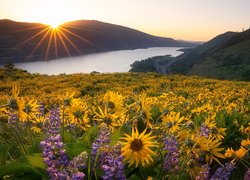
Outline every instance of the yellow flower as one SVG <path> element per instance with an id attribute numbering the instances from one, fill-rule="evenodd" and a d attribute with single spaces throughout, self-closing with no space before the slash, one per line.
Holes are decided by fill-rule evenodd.
<path id="1" fill-rule="evenodd" d="M 106 103 L 107 107 L 113 110 L 122 110 L 123 106 L 123 102 L 124 98 L 123 96 L 116 92 L 110 91 L 109 91 L 105 93 L 103 99 L 104 102 Z"/>
<path id="2" fill-rule="evenodd" d="M 220 140 L 224 139 L 224 137 L 226 134 L 226 128 L 221 128 L 217 127 L 216 120 L 215 122 L 216 116 L 216 114 L 212 114 L 212 115 L 206 118 L 204 123 L 210 130 L 211 128 L 211 133 L 212 137 Z"/>
<path id="3" fill-rule="evenodd" d="M 0 113 L 2 113 L 7 114 L 8 112 L 6 108 L 0 108 Z"/>
<path id="4" fill-rule="evenodd" d="M 152 130 L 153 126 L 151 122 L 152 116 L 152 111 L 151 113 L 152 107 L 156 102 L 157 100 L 153 97 L 147 97 L 147 94 L 146 93 L 142 93 L 139 98 L 139 100 L 140 101 L 136 102 L 137 110 L 136 110 L 140 118 L 141 118 L 145 121 L 145 125 L 150 128 L 151 128 Z"/>
<path id="5" fill-rule="evenodd" d="M 38 105 L 36 100 L 32 99 L 33 100 L 26 99 L 24 105 L 23 110 L 26 114 L 26 115 L 25 119 L 20 118 L 20 121 L 25 122 L 23 121 L 27 121 L 31 119 L 35 118 L 36 113 L 38 113 L 39 105 Z"/>
<path id="6" fill-rule="evenodd" d="M 241 145 L 245 147 L 249 146 L 250 144 L 250 140 L 248 139 L 246 140 L 242 140 Z"/>
<path id="7" fill-rule="evenodd" d="M 106 106 L 105 106 L 103 111 L 100 107 L 98 107 L 98 111 L 95 112 L 94 120 L 98 120 L 97 121 L 105 123 L 109 128 L 112 132 L 114 129 L 114 128 L 119 127 L 121 125 L 125 118 L 124 113 L 122 111 L 118 111 L 114 113 L 110 112 L 110 109 Z"/>
<path id="8" fill-rule="evenodd" d="M 224 156 L 227 158 L 231 158 L 235 153 L 235 152 L 232 148 L 228 148 L 225 153 Z"/>
<path id="9" fill-rule="evenodd" d="M 69 91 L 66 91 L 66 93 L 58 97 L 63 103 L 64 106 L 70 106 L 72 103 L 74 95 L 75 97 L 75 92 L 70 93 Z"/>
<path id="10" fill-rule="evenodd" d="M 31 120 L 32 124 L 33 122 L 31 129 L 32 131 L 36 133 L 40 133 L 41 132 L 44 125 L 45 117 L 43 116 L 39 116 L 41 117 L 36 117 L 36 118 Z"/>
<path id="11" fill-rule="evenodd" d="M 247 152 L 247 151 L 244 147 L 240 146 L 242 147 L 236 151 L 235 150 L 235 154 L 237 158 L 241 158 L 244 157 Z"/>
<path id="12" fill-rule="evenodd" d="M 244 131 L 246 134 L 250 134 L 250 126 L 246 128 L 245 127 Z"/>
<path id="13" fill-rule="evenodd" d="M 19 88 L 17 84 L 14 84 L 12 88 L 12 94 L 13 98 L 17 98 L 18 97 L 20 92 Z"/>
<path id="14" fill-rule="evenodd" d="M 25 122 L 27 118 L 27 114 L 25 112 L 25 102 L 23 98 L 19 97 L 19 88 L 15 83 L 12 88 L 12 95 L 10 99 L 8 100 L 7 111 L 5 108 L 5 113 L 12 114 L 16 114 L 18 116 L 19 120 L 23 122 L 24 120 Z"/>
<path id="15" fill-rule="evenodd" d="M 8 108 L 9 106 L 10 113 L 13 113 L 17 115 L 19 119 L 19 120 L 24 121 L 26 120 L 27 115 L 24 110 L 25 106 L 25 100 L 24 102 L 23 98 L 18 97 L 16 98 L 11 98 L 8 103 Z"/>
<path id="16" fill-rule="evenodd" d="M 225 158 L 223 154 L 221 154 L 221 150 L 222 151 L 225 149 L 218 147 L 222 144 L 221 143 L 219 139 L 210 138 L 212 137 L 207 138 L 203 136 L 201 137 L 194 134 L 190 136 L 189 136 L 187 140 L 186 139 L 185 144 L 187 148 L 186 150 L 187 154 L 193 154 L 197 155 L 198 158 L 199 154 L 205 154 L 205 156 L 206 162 L 211 163 L 212 163 L 214 159 L 215 161 L 219 162 L 220 161 L 216 158 Z"/>
<path id="17" fill-rule="evenodd" d="M 70 108 L 67 109 L 66 112 L 68 115 L 70 122 L 70 124 L 73 124 L 86 131 L 90 126 L 89 123 L 89 119 L 88 112 L 89 114 L 87 103 L 83 101 L 78 100 L 74 101 Z"/>
<path id="18" fill-rule="evenodd" d="M 122 148 L 122 155 L 125 157 L 124 161 L 128 161 L 130 165 L 130 166 L 135 163 L 135 166 L 138 167 L 140 163 L 143 166 L 153 161 L 152 155 L 156 155 L 156 153 L 149 148 L 158 146 L 153 142 L 153 140 L 155 137 L 156 136 L 151 136 L 151 133 L 145 134 L 146 132 L 146 128 L 140 135 L 137 128 L 133 128 L 132 131 L 132 135 L 125 134 L 125 136 L 127 137 L 121 138 L 127 142 L 122 142 L 123 147 Z"/>
<path id="19" fill-rule="evenodd" d="M 184 117 L 180 117 L 180 112 L 176 112 L 172 111 L 170 113 L 162 118 L 163 126 L 166 126 L 168 128 L 168 132 L 172 134 L 178 131 L 184 120 Z"/>
<path id="20" fill-rule="evenodd" d="M 209 139 L 207 142 L 207 146 L 208 148 L 206 152 L 206 161 L 212 163 L 213 160 L 216 160 L 218 162 L 220 161 L 215 157 L 221 158 L 225 158 L 223 154 L 219 153 L 225 149 L 223 148 L 219 148 L 219 147 L 221 143 L 219 139 L 217 139 L 211 138 L 213 139 Z"/>

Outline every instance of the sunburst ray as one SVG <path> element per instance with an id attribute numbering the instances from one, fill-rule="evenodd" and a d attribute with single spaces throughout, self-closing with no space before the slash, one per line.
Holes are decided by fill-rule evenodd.
<path id="1" fill-rule="evenodd" d="M 67 46 L 61 34 L 61 31 L 59 30 L 58 29 L 57 34 L 66 52 L 69 57 L 71 56 L 71 55 Z"/>
<path id="2" fill-rule="evenodd" d="M 39 52 L 42 57 L 46 60 L 53 58 L 53 57 L 56 58 L 64 56 L 64 55 L 60 53 L 60 49 L 64 50 L 66 54 L 70 57 L 73 49 L 79 54 L 83 54 L 83 49 L 82 49 L 78 47 L 80 41 L 76 41 L 77 39 L 101 50 L 103 48 L 101 48 L 96 44 L 81 36 L 77 33 L 70 30 L 73 29 L 82 29 L 77 27 L 71 26 L 66 26 L 62 25 L 55 28 L 49 25 L 41 25 L 35 27 L 27 28 L 17 31 L 34 31 L 34 34 L 33 34 L 29 37 L 16 46 L 15 48 L 19 48 L 25 45 L 26 44 L 30 45 L 35 42 L 36 43 L 34 48 L 32 48 L 31 53 L 27 54 L 26 60 L 31 58 Z M 39 48 L 43 48 L 40 51 Z M 41 28 L 41 30 L 38 29 Z"/>
<path id="3" fill-rule="evenodd" d="M 81 53 L 80 49 L 69 39 L 69 37 L 63 32 L 64 31 L 59 29 L 61 34 L 62 34 L 62 35 L 74 49 L 80 54 L 81 54 Z"/>
<path id="4" fill-rule="evenodd" d="M 29 53 L 28 59 L 31 58 L 34 53 L 39 47 L 45 39 L 49 33 L 51 31 L 48 30 L 45 34 L 40 40 L 30 54 Z"/>
<path id="5" fill-rule="evenodd" d="M 46 51 L 45 60 L 47 60 L 49 53 L 52 40 L 54 31 L 55 30 L 51 28 L 50 31 L 49 39 Z"/>
<path id="6" fill-rule="evenodd" d="M 84 38 L 69 30 L 63 27 L 61 27 L 61 29 L 76 37 L 82 40 L 83 41 L 88 43 L 100 49 L 101 49 L 99 46 L 94 43 L 90 41 L 85 38 Z"/>

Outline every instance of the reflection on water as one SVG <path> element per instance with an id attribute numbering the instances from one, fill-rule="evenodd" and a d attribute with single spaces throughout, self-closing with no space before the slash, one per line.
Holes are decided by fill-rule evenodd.
<path id="1" fill-rule="evenodd" d="M 64 73 L 68 74 L 77 73 L 89 73 L 93 71 L 104 72 L 127 72 L 130 68 L 130 64 L 137 60 L 141 60 L 150 57 L 161 55 L 169 55 L 176 56 L 183 53 L 177 50 L 182 48 L 176 47 L 155 47 L 155 48 L 128 50 L 113 51 L 109 52 L 99 53 L 74 57 L 63 58 L 55 60 L 23 63 L 18 63 L 14 65 L 18 68 L 24 69 L 32 73 L 36 73 L 54 75 Z"/>

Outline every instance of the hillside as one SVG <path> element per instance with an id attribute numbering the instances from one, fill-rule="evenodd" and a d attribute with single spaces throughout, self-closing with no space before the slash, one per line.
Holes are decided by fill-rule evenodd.
<path id="1" fill-rule="evenodd" d="M 184 74 L 188 73 L 190 69 L 193 65 L 195 63 L 199 60 L 198 59 L 211 52 L 214 51 L 229 39 L 236 33 L 233 32 L 227 32 L 223 34 L 217 36 L 211 40 L 201 45 L 187 51 L 181 55 L 176 58 L 175 63 L 173 63 L 170 69 L 171 72 L 173 73 L 177 73 Z"/>
<path id="2" fill-rule="evenodd" d="M 219 46 L 215 50 L 206 52 L 206 54 L 198 58 L 192 66 L 187 74 L 192 75 L 194 74 L 214 78 L 225 79 L 229 79 L 250 80 L 250 30 L 233 35 L 230 39 Z"/>
<path id="3" fill-rule="evenodd" d="M 178 47 L 182 47 L 193 46 L 193 44 L 181 41 L 177 41 L 173 39 L 154 36 L 129 28 L 112 24 L 91 20 L 83 20 L 68 22 L 60 26 L 58 30 L 54 30 L 47 25 L 36 23 L 31 23 L 17 22 L 9 20 L 0 20 L 0 64 L 1 64 L 40 60 L 46 60 L 69 56 L 74 56 L 91 53 L 119 50 L 154 47 L 163 47 L 167 46 Z"/>
<path id="4" fill-rule="evenodd" d="M 165 74 L 177 74 L 196 75 L 208 77 L 212 78 L 225 79 L 250 80 L 250 30 L 239 33 L 233 32 L 227 32 L 218 36 L 207 42 L 194 48 L 186 49 L 184 53 L 174 58 L 169 59 L 166 55 L 166 60 L 163 64 L 162 60 L 157 57 L 151 59 L 154 63 L 150 62 L 156 67 L 151 68 L 153 72 L 157 72 Z M 161 66 L 160 71 L 155 65 L 157 61 L 161 61 Z M 141 61 L 141 67 L 145 68 L 145 61 Z M 140 69 L 140 65 L 137 61 L 137 69 Z"/>

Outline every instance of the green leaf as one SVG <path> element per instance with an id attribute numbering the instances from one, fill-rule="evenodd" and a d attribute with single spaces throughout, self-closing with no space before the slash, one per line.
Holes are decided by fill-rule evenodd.
<path id="1" fill-rule="evenodd" d="M 75 141 L 75 140 L 72 136 L 70 132 L 66 131 L 64 131 L 64 134 L 63 139 L 64 143 L 70 143 Z"/>
<path id="2" fill-rule="evenodd" d="M 86 144 L 82 142 L 79 142 L 75 143 L 70 143 L 66 144 L 66 147 L 65 148 L 70 159 L 72 159 L 77 156 L 82 152 L 84 151 L 88 151 L 88 148 Z"/>
<path id="3" fill-rule="evenodd" d="M 7 156 L 8 151 L 7 147 L 3 146 L 5 145 L 0 145 L 0 168 L 6 166 Z"/>
<path id="4" fill-rule="evenodd" d="M 39 153 L 35 153 L 31 155 L 26 157 L 27 158 L 27 162 L 33 167 L 46 170 L 45 164 L 43 163 L 43 159 L 41 154 Z"/>
<path id="5" fill-rule="evenodd" d="M 127 179 L 129 180 L 142 180 L 140 177 L 135 174 L 134 174 Z"/>
<path id="6" fill-rule="evenodd" d="M 90 127 L 85 133 L 82 138 L 81 138 L 84 143 L 88 144 L 89 147 L 91 147 L 93 142 L 94 142 L 95 139 L 98 133 L 98 126 L 92 126 L 94 127 Z"/>
<path id="7" fill-rule="evenodd" d="M 43 179 L 43 177 L 41 173 L 36 169 L 28 164 L 21 162 L 14 162 L 0 169 L 0 178 L 2 178 L 4 176 L 10 176 L 10 179 L 37 179 L 35 180 Z"/>
<path id="8" fill-rule="evenodd" d="M 150 176 L 155 177 L 157 175 L 157 171 L 156 170 L 157 166 L 155 164 L 153 165 L 142 168 L 143 175 L 144 173 L 146 176 Z"/>
<path id="9" fill-rule="evenodd" d="M 116 144 L 119 140 L 121 137 L 123 133 L 121 132 L 121 128 L 116 130 L 112 133 L 111 138 L 110 146 L 111 144 L 112 146 Z"/>

